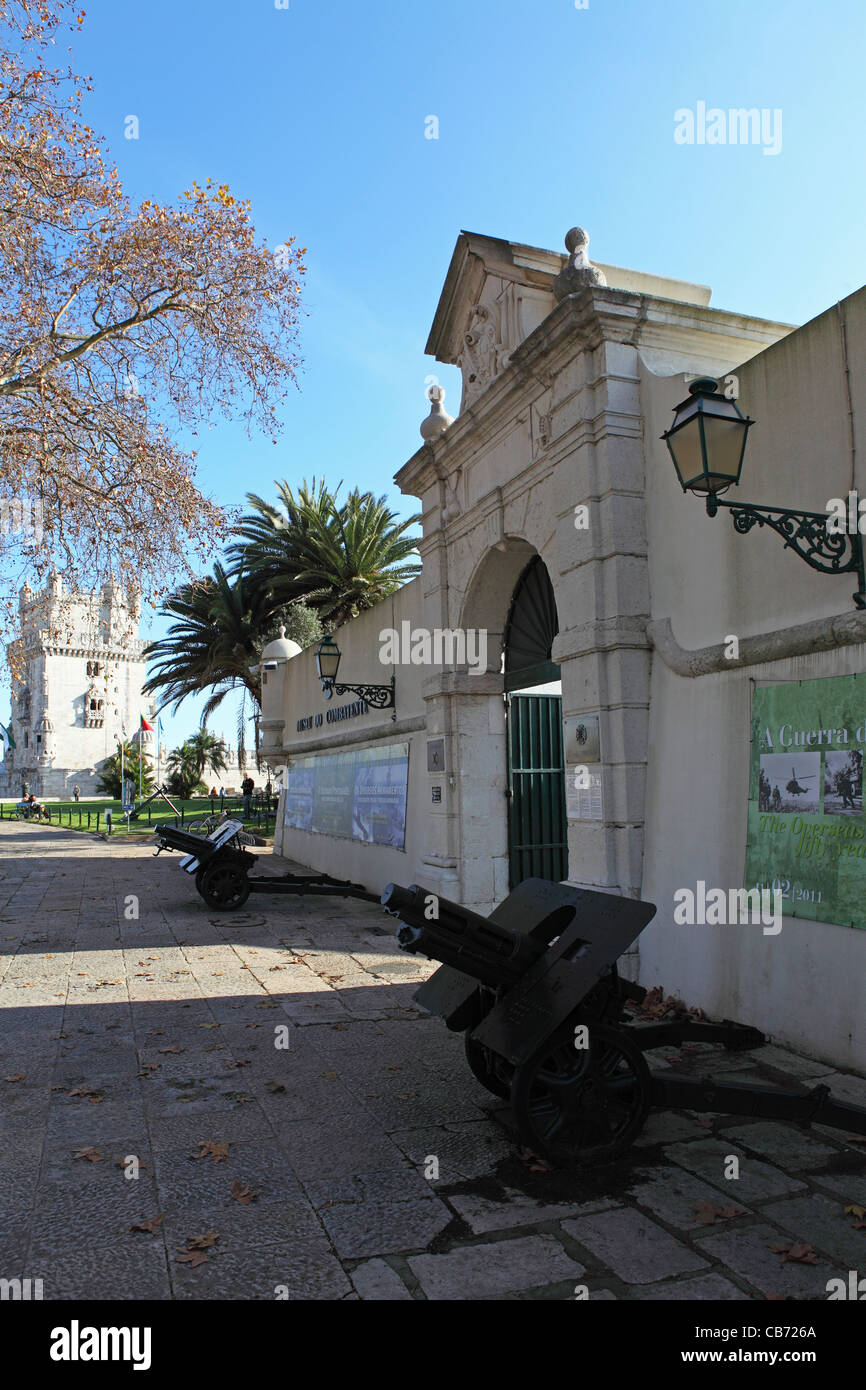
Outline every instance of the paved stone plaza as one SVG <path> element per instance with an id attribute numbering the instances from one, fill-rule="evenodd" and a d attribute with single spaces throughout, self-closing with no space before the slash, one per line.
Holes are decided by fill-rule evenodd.
<path id="1" fill-rule="evenodd" d="M 412 1004 L 413 988 L 434 968 L 395 949 L 393 920 L 372 904 L 253 896 L 241 914 L 211 914 L 172 854 L 153 859 L 152 848 L 47 827 L 2 823 L 0 827 L 0 1172 L 0 1277 L 42 1278 L 45 1299 L 570 1299 L 581 1286 L 596 1300 L 825 1298 L 828 1279 L 866 1273 L 866 1228 L 846 1207 L 866 1204 L 866 1146 L 823 1128 L 656 1111 L 634 1149 L 614 1165 L 577 1176 L 532 1162 L 509 1134 L 506 1109 L 475 1082 L 464 1063 L 462 1041 Z M 745 1055 L 690 1045 L 652 1054 L 650 1064 L 784 1084 L 828 1082 L 839 1098 L 866 1105 L 866 1082 L 771 1046 Z M 739 1180 L 723 1177 L 729 1155 L 739 1156 Z M 140 1163 L 136 1180 L 123 1170 L 132 1156 Z M 274 1045 L 287 1024 L 289 1050 Z M 269 873 L 287 867 L 265 856 Z"/>

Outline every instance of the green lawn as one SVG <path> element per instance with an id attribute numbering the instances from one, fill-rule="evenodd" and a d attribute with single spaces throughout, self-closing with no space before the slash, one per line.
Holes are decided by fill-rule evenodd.
<path id="1" fill-rule="evenodd" d="M 142 810 L 137 820 L 130 822 L 129 829 L 120 801 L 82 799 L 79 803 L 70 800 L 42 802 L 50 812 L 50 823 L 77 829 L 103 832 L 106 828 L 106 811 L 111 811 L 114 835 L 147 836 L 162 823 L 181 825 L 210 814 L 212 805 L 214 814 L 220 814 L 219 798 L 199 797 L 183 800 L 172 796 L 172 801 L 182 814 L 178 817 L 164 801 L 158 799 Z M 254 802 L 252 816 L 244 821 L 245 827 L 265 838 L 273 838 L 273 810 L 266 826 L 263 812 L 257 816 Z M 243 820 L 241 798 L 228 796 L 225 800 L 225 809 L 236 819 Z M 8 819 L 15 813 L 16 799 L 0 800 L 0 821 Z"/>

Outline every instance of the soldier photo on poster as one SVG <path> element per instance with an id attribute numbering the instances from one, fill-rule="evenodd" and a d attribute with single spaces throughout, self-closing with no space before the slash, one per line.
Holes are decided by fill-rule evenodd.
<path id="1" fill-rule="evenodd" d="M 866 929 L 866 824 L 863 817 L 862 788 L 863 751 L 866 746 L 866 674 L 785 683 L 756 687 L 753 699 L 751 769 L 745 876 L 745 889 L 763 888 L 781 895 L 783 914 Z"/>

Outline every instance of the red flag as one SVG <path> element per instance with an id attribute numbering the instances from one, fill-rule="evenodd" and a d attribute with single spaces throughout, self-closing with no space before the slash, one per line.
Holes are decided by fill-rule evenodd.
<path id="1" fill-rule="evenodd" d="M 143 716 L 140 716 L 140 730 L 154 732 L 154 726 L 147 721 Z"/>

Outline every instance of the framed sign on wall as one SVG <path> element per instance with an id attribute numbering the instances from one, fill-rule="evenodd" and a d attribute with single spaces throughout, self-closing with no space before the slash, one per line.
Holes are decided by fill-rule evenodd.
<path id="1" fill-rule="evenodd" d="M 781 894 L 784 914 L 866 929 L 866 825 L 863 814 L 863 756 L 866 749 L 866 674 L 756 687 L 753 699 L 750 782 L 745 880 L 745 888 L 764 888 Z"/>

